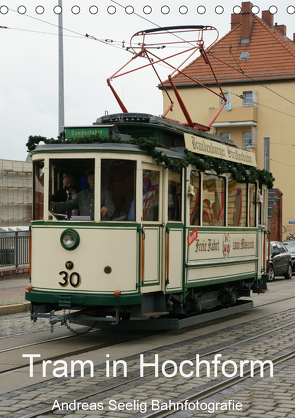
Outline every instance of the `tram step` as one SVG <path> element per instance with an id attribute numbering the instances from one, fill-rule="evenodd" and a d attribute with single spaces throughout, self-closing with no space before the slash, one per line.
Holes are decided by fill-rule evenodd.
<path id="1" fill-rule="evenodd" d="M 71 300 L 71 296 L 67 295 L 62 295 L 60 296 L 59 297 L 59 306 L 65 308 L 70 308 L 72 303 Z"/>
<path id="2" fill-rule="evenodd" d="M 146 312 L 142 314 L 144 318 L 145 317 L 151 317 L 155 316 L 168 315 L 169 313 L 170 312 L 165 312 L 161 311 L 159 312 Z"/>

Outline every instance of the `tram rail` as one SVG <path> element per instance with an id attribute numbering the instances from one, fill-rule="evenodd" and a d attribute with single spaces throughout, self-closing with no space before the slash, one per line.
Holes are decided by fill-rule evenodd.
<path id="1" fill-rule="evenodd" d="M 49 339 L 44 340 L 12 347 L 0 350 L 0 354 L 3 353 L 13 351 L 18 349 L 25 348 L 42 344 L 60 340 L 65 339 L 77 337 L 77 335 L 72 334 L 74 335 L 67 335 Z M 295 296 L 290 296 L 292 297 L 289 297 L 277 300 L 259 304 L 255 305 L 253 309 L 261 308 L 260 307 L 269 305 L 290 300 L 295 298 Z M 26 335 L 33 334 L 37 332 L 48 331 L 48 327 L 43 329 L 37 330 L 32 330 L 28 332 L 15 335 L 15 334 L 12 336 L 16 337 Z M 94 329 L 89 332 L 91 333 L 98 332 L 103 330 L 98 329 Z M 154 333 L 149 333 L 145 335 L 144 336 L 156 334 L 156 332 Z M 5 335 L 4 337 L 0 337 L 0 339 L 8 338 Z M 60 328 L 63 326 L 57 326 Z M 139 336 L 140 339 L 142 336 Z"/>
<path id="2" fill-rule="evenodd" d="M 287 320 L 283 325 L 275 325 L 272 327 L 267 326 L 268 329 L 263 332 L 259 328 L 255 332 L 256 335 L 252 335 L 247 338 L 239 337 L 233 342 L 229 344 L 225 343 L 224 345 L 216 344 L 211 350 L 203 349 L 206 351 L 200 354 L 200 358 L 211 356 L 217 353 L 221 353 L 238 345 L 244 345 L 259 338 L 259 341 L 266 336 L 295 325 L 295 321 L 291 321 Z M 79 402 L 101 395 L 120 387 L 134 383 L 134 385 L 138 385 L 142 378 L 137 375 L 110 384 L 106 383 L 105 387 L 82 395 L 68 400 L 61 399 L 60 402 L 70 403 L 74 401 Z M 186 400 L 192 402 L 196 399 L 202 400 L 236 384 L 236 383 L 246 379 L 249 377 L 249 373 L 245 371 L 242 378 L 238 377 L 231 378 L 213 385 L 209 389 L 197 391 L 194 395 L 185 398 L 181 401 L 177 401 L 178 403 Z M 294 349 L 282 355 L 277 355 L 272 361 L 274 366 L 282 362 L 295 357 L 295 352 Z M 25 414 L 25 409 L 24 412 L 23 418 L 34 418 L 41 414 L 46 414 L 51 413 L 55 410 L 50 406 L 38 410 L 38 411 Z M 152 418 L 168 416 L 172 411 L 157 411 L 142 416 Z M 154 375 L 153 371 L 149 372 L 146 372 L 144 378 L 148 378 Z M 167 367 L 167 371 L 171 368 Z M 273 315 L 269 315 L 271 318 Z"/>
<path id="3" fill-rule="evenodd" d="M 181 401 L 177 401 L 178 404 L 184 404 L 185 401 L 190 402 L 198 401 L 206 399 L 223 391 L 224 390 L 229 388 L 251 377 L 252 377 L 250 369 L 244 373 L 243 377 L 237 376 L 230 378 L 225 381 L 219 383 L 205 390 L 198 392 L 191 396 L 187 397 Z M 283 362 L 295 357 L 295 350 L 287 354 L 284 354 L 272 360 L 273 366 L 275 366 Z M 165 417 L 171 415 L 176 411 L 158 411 L 150 413 L 144 415 L 144 418 L 154 418 Z M 259 366 L 255 367 L 253 375 L 256 376 L 261 370 Z M 23 418 L 29 418 L 28 416 Z"/>

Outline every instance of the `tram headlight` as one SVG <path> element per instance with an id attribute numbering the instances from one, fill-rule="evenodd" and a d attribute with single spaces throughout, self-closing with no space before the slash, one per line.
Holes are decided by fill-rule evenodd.
<path id="1" fill-rule="evenodd" d="M 80 242 L 80 237 L 77 231 L 76 231 L 72 229 L 66 229 L 61 235 L 60 240 L 61 244 L 65 249 L 70 250 L 77 248 Z"/>

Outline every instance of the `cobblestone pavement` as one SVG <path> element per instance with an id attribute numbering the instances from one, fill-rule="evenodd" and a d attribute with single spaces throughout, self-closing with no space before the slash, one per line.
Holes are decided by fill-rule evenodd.
<path id="1" fill-rule="evenodd" d="M 200 377 L 196 377 L 196 355 L 204 356 L 199 360 L 206 360 L 211 363 L 216 352 L 222 354 L 222 362 L 230 360 L 239 364 L 240 360 L 272 360 L 285 350 L 294 351 L 295 340 L 294 316 L 295 308 L 281 313 L 269 315 L 263 318 L 251 321 L 208 334 L 188 339 L 143 353 L 145 363 L 154 363 L 158 354 L 160 367 L 165 361 L 169 361 L 156 379 L 153 367 L 144 369 L 144 377 L 135 381 L 127 381 L 133 377 L 139 377 L 139 355 L 124 356 L 122 351 L 122 358 L 126 363 L 128 378 L 123 378 L 123 367 L 118 367 L 118 377 L 107 379 L 105 364 L 101 364 L 95 367 L 93 377 L 89 377 L 89 373 L 85 372 L 85 378 L 76 373 L 76 377 L 53 377 L 45 382 L 12 392 L 0 396 L 0 415 L 11 418 L 22 417 L 30 411 L 37 410 L 48 405 L 52 406 L 54 402 L 65 403 L 69 406 L 69 401 L 93 392 L 106 390 L 84 401 L 89 407 L 98 408 L 99 403 L 103 405 L 103 410 L 73 411 L 64 409 L 56 412 L 51 412 L 48 416 L 61 417 L 65 415 L 82 418 L 97 416 L 108 417 L 144 417 L 145 413 L 140 411 L 140 405 L 150 407 L 152 399 L 164 404 L 170 400 L 177 402 L 197 391 L 205 389 L 215 383 L 226 379 L 219 369 L 216 379 L 211 366 L 209 373 L 205 363 L 200 364 Z M 252 417 L 258 418 L 263 415 L 270 418 L 289 417 L 295 416 L 295 405 L 294 374 L 295 360 L 290 361 L 274 368 L 274 377 L 252 377 L 219 394 L 209 402 L 218 402 L 229 400 L 242 404 L 242 411 L 220 411 L 213 413 L 209 411 L 178 411 L 173 414 L 182 418 L 191 416 L 212 417 L 223 415 L 227 417 Z M 173 376 L 174 369 L 168 369 L 168 365 L 173 365 L 172 361 L 183 362 L 183 373 L 193 372 L 191 377 L 182 377 L 179 367 Z M 123 383 L 123 387 L 107 390 L 109 385 Z M 132 403 L 136 401 L 136 407 L 129 411 L 126 402 Z M 233 373 L 234 369 L 228 366 L 225 370 L 229 374 Z M 118 402 L 123 402 L 122 410 L 118 410 Z M 244 341 L 246 337 L 256 337 L 250 341 Z M 268 330 L 272 332 L 266 336 L 261 334 Z M 60 368 L 58 373 L 62 376 L 62 366 L 58 364 Z M 289 325 L 279 330 L 274 327 Z M 193 361 L 193 368 L 187 361 Z M 235 343 L 234 347 L 228 346 Z M 153 372 L 149 376 L 148 371 Z"/>
<path id="2" fill-rule="evenodd" d="M 0 316 L 0 339 L 9 337 L 10 336 L 15 336 L 23 334 L 29 332 L 34 332 L 45 329 L 50 330 L 50 326 L 48 320 L 49 319 L 38 319 L 37 323 L 33 324 L 30 318 L 28 313 L 24 313 L 20 314 L 14 314 L 13 317 L 10 315 Z"/>

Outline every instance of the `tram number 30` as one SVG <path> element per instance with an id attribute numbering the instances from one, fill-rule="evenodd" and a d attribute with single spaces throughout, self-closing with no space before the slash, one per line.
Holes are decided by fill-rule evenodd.
<path id="1" fill-rule="evenodd" d="M 74 272 L 69 275 L 68 272 L 64 271 L 62 271 L 58 273 L 60 274 L 58 275 L 63 275 L 63 282 L 59 282 L 59 284 L 63 287 L 65 287 L 69 285 L 69 283 L 72 287 L 76 288 L 80 286 L 81 282 L 81 277 L 79 273 Z"/>

